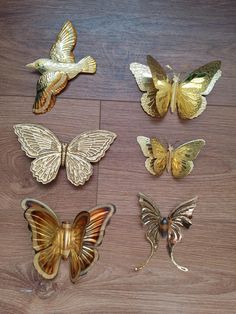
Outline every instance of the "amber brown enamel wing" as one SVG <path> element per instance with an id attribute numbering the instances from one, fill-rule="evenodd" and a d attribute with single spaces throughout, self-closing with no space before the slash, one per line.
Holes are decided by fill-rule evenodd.
<path id="1" fill-rule="evenodd" d="M 111 217 L 115 212 L 115 208 L 112 204 L 94 208 L 88 211 L 83 211 L 77 215 L 73 223 L 65 222 L 60 223 L 55 214 L 48 206 L 36 200 L 30 199 L 26 199 L 22 201 L 22 206 L 25 211 L 25 217 L 28 222 L 32 235 L 33 247 L 35 251 L 34 262 L 35 269 L 46 279 L 54 279 L 58 273 L 60 263 L 62 259 L 70 261 L 70 277 L 72 282 L 75 283 L 81 275 L 85 274 L 98 258 L 98 253 L 97 248 L 101 243 L 104 236 L 105 229 Z"/>

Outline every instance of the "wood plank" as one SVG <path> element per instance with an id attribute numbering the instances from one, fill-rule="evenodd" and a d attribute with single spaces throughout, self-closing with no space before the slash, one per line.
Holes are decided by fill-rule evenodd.
<path id="1" fill-rule="evenodd" d="M 67 18 L 71 19 L 78 31 L 78 44 L 75 51 L 77 60 L 89 54 L 97 60 L 98 68 L 96 75 L 82 75 L 73 81 L 60 98 L 73 98 L 138 101 L 141 95 L 129 70 L 129 64 L 134 61 L 145 63 L 147 53 L 155 56 L 163 65 L 170 64 L 179 72 L 188 72 L 201 65 L 215 59 L 222 59 L 223 76 L 208 99 L 210 105 L 235 105 L 235 97 L 236 69 L 232 66 L 235 62 L 235 17 L 234 2 L 229 0 L 217 3 L 211 0 L 194 3 L 187 0 L 175 2 L 169 0 L 149 1 L 147 6 L 142 0 L 128 2 L 123 0 L 119 1 L 92 1 L 88 4 L 82 1 L 68 0 L 65 5 L 51 0 L 43 1 L 35 0 L 29 5 L 27 0 L 21 1 L 2 1 L 0 20 L 0 26 L 3 31 L 1 35 L 1 95 L 13 95 L 34 96 L 38 74 L 32 73 L 25 68 L 26 64 L 40 57 L 47 57 L 51 46 L 59 30 Z"/>
<path id="2" fill-rule="evenodd" d="M 117 281 L 116 289 L 123 295 L 123 306 L 129 308 L 129 300 L 135 299 L 135 305 L 132 312 L 151 313 L 160 310 L 170 313 L 219 313 L 223 311 L 233 313 L 235 309 L 236 283 L 235 268 L 236 246 L 235 222 L 236 214 L 235 210 L 236 166 L 235 157 L 236 151 L 236 129 L 234 121 L 236 110 L 226 106 L 223 111 L 218 107 L 209 107 L 203 115 L 194 121 L 184 123 L 178 119 L 176 115 L 167 115 L 165 120 L 155 122 L 141 111 L 138 103 L 102 102 L 101 121 L 101 127 L 112 130 L 118 134 L 116 145 L 112 146 L 110 158 L 107 163 L 99 166 L 98 202 L 114 202 L 117 206 L 117 213 L 112 226 L 114 232 L 110 235 L 106 249 L 111 251 L 114 244 L 116 248 L 110 258 L 110 263 L 115 270 L 110 278 L 116 275 Z M 139 273 L 132 272 L 132 267 L 143 261 L 149 252 L 149 245 L 145 238 L 145 231 L 140 224 L 140 209 L 137 196 L 138 191 L 146 193 L 158 203 L 163 215 L 167 215 L 171 209 L 183 201 L 197 195 L 199 199 L 194 215 L 192 228 L 184 233 L 182 244 L 176 247 L 176 260 L 182 265 L 189 267 L 190 271 L 186 274 L 178 270 L 171 264 L 165 248 L 165 240 L 161 243 L 158 252 L 151 262 L 148 268 Z M 178 145 L 191 139 L 202 138 L 206 139 L 206 145 L 202 150 L 195 162 L 195 167 L 191 175 L 181 180 L 174 179 L 166 173 L 160 178 L 154 177 L 147 172 L 144 166 L 144 158 L 136 141 L 137 135 L 157 136 L 165 142 L 169 141 L 173 144 Z M 130 298 L 125 302 L 125 296 L 128 289 Z M 130 275 L 130 281 L 125 277 Z"/>
<path id="3" fill-rule="evenodd" d="M 41 282 L 32 267 L 33 253 L 30 234 L 20 204 L 21 200 L 27 197 L 35 198 L 47 204 L 54 210 L 60 219 L 67 219 L 71 222 L 78 212 L 96 205 L 97 183 L 97 166 L 94 167 L 94 173 L 89 182 L 81 188 L 76 188 L 67 180 L 65 170 L 61 169 L 56 180 L 44 186 L 33 178 L 30 171 L 30 160 L 21 149 L 13 130 L 13 125 L 17 123 L 34 123 L 41 124 L 53 131 L 56 136 L 62 141 L 69 142 L 77 135 L 87 130 L 99 128 L 100 101 L 58 100 L 54 110 L 44 116 L 35 116 L 29 111 L 33 98 L 25 97 L 0 97 L 0 106 L 2 113 L 0 119 L 0 142 L 1 148 L 0 161 L 1 183 L 0 196 L 1 200 L 0 211 L 0 282 L 0 309 L 5 313 L 26 313 L 25 307 L 27 304 L 27 313 L 32 313 L 29 303 L 35 299 L 35 292 L 42 298 L 54 292 L 54 284 L 48 283 Z M 65 276 L 62 280 L 68 280 L 68 268 L 66 267 Z"/>

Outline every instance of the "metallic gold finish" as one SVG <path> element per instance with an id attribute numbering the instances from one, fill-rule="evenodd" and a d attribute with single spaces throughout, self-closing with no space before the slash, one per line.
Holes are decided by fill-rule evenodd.
<path id="1" fill-rule="evenodd" d="M 74 78 L 80 73 L 96 73 L 96 62 L 92 57 L 88 56 L 84 58 L 77 63 L 75 62 L 75 58 L 73 52 L 77 39 L 76 31 L 71 22 L 67 21 L 62 28 L 57 38 L 50 51 L 50 59 L 46 58 L 42 58 L 38 59 L 32 63 L 26 65 L 26 66 L 37 70 L 42 74 L 37 83 L 36 94 L 33 110 L 34 114 L 42 114 L 51 110 L 55 103 L 56 99 L 56 95 L 60 93 L 67 85 L 68 81 Z"/>
<path id="2" fill-rule="evenodd" d="M 144 111 L 149 115 L 153 117 L 163 117 L 167 112 L 170 105 L 172 113 L 177 110 L 181 119 L 192 119 L 199 116 L 206 109 L 207 102 L 205 96 L 209 94 L 213 88 L 216 82 L 221 77 L 221 69 L 220 71 L 221 61 L 213 61 L 193 71 L 182 81 L 180 79 L 180 74 L 176 74 L 171 68 L 170 66 L 166 66 L 173 72 L 172 79 L 168 77 L 165 71 L 159 63 L 152 56 L 147 56 L 147 60 L 148 66 L 137 63 L 130 63 L 130 69 L 136 80 L 139 89 L 144 93 L 141 99 L 141 105 Z"/>
<path id="3" fill-rule="evenodd" d="M 35 251 L 34 261 L 33 261 L 35 269 L 46 279 L 51 279 L 55 278 L 58 272 L 61 258 L 65 260 L 69 259 L 70 265 L 70 278 L 74 284 L 82 274 L 83 276 L 97 260 L 99 256 L 97 248 L 102 242 L 107 224 L 115 212 L 115 206 L 110 204 L 96 207 L 87 211 L 83 211 L 78 214 L 72 224 L 65 222 L 59 223 L 56 215 L 48 206 L 34 199 L 26 199 L 22 201 L 22 207 L 25 211 L 24 214 L 25 218 L 28 222 L 32 235 L 33 247 Z"/>
<path id="4" fill-rule="evenodd" d="M 95 130 L 85 132 L 76 137 L 68 144 L 62 144 L 54 134 L 48 129 L 40 125 L 32 124 L 18 124 L 14 126 L 14 133 L 18 136 L 18 140 L 21 144 L 21 148 L 29 158 L 36 158 L 32 161 L 30 169 L 37 181 L 46 184 L 55 179 L 59 170 L 60 166 L 65 166 L 68 180 L 73 184 L 77 186 L 82 185 L 89 179 L 93 172 L 93 168 L 91 164 L 99 161 L 105 154 L 116 137 L 115 133 L 103 130 Z"/>
<path id="5" fill-rule="evenodd" d="M 174 260 L 173 253 L 173 249 L 176 244 L 181 241 L 182 237 L 181 228 L 189 228 L 192 224 L 191 220 L 192 218 L 193 212 L 196 206 L 197 197 L 189 200 L 181 204 L 171 211 L 168 217 L 162 217 L 158 207 L 150 198 L 143 194 L 139 192 L 139 203 L 141 207 L 141 221 L 147 228 L 146 234 L 146 238 L 149 242 L 151 247 L 151 251 L 148 257 L 145 262 L 136 267 L 135 267 L 134 271 L 138 271 L 144 268 L 152 258 L 153 254 L 157 251 L 160 237 L 167 238 L 167 247 L 170 258 L 174 265 L 179 269 L 183 271 L 189 271 L 186 267 L 181 266 Z"/>
<path id="6" fill-rule="evenodd" d="M 185 143 L 174 149 L 170 144 L 167 150 L 160 141 L 156 138 L 149 138 L 142 136 L 138 136 L 137 140 L 143 153 L 145 157 L 147 157 L 145 164 L 146 169 L 153 175 L 159 176 L 163 173 L 165 169 L 169 172 L 172 171 L 172 175 L 176 178 L 181 178 L 187 176 L 192 171 L 194 166 L 193 161 L 198 155 L 201 149 L 205 145 L 205 141 L 202 139 L 193 140 Z"/>

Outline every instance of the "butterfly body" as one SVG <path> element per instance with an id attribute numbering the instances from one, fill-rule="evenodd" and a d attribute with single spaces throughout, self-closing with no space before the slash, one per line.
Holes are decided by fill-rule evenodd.
<path id="1" fill-rule="evenodd" d="M 191 220 L 196 204 L 197 199 L 196 197 L 187 201 L 182 203 L 169 213 L 168 217 L 162 217 L 160 211 L 158 207 L 149 197 L 142 193 L 139 193 L 139 203 L 141 207 L 141 219 L 142 223 L 146 226 L 146 238 L 149 242 L 151 246 L 151 250 L 150 254 L 144 263 L 137 267 L 134 267 L 136 271 L 140 270 L 146 266 L 158 248 L 160 236 L 167 239 L 167 247 L 170 258 L 174 265 L 179 269 L 183 271 L 189 271 L 186 267 L 181 266 L 177 264 L 173 256 L 173 249 L 176 244 L 181 241 L 182 235 L 181 228 L 185 228 L 188 229 L 192 224 Z"/>
<path id="2" fill-rule="evenodd" d="M 205 141 L 203 139 L 199 139 L 187 142 L 183 144 L 176 148 L 169 144 L 167 149 L 157 138 L 149 138 L 142 136 L 138 136 L 137 140 L 144 155 L 147 158 L 145 162 L 145 166 L 148 171 L 154 175 L 159 176 L 166 170 L 171 173 L 176 178 L 181 178 L 189 174 L 192 170 L 194 166 L 193 161 L 198 155 L 201 149 L 205 145 Z"/>
<path id="3" fill-rule="evenodd" d="M 172 77 L 170 78 L 160 64 L 152 56 L 147 56 L 147 60 L 148 66 L 137 63 L 131 63 L 130 69 L 134 76 L 140 90 L 144 93 L 141 99 L 141 105 L 144 111 L 149 115 L 153 117 L 164 117 L 170 106 L 172 114 L 177 110 L 180 118 L 185 119 L 192 119 L 197 117 L 205 110 L 207 102 L 205 96 L 209 94 L 217 81 L 221 75 L 221 69 L 220 71 L 221 61 L 213 61 L 195 70 L 182 80 L 180 80 L 180 74 L 177 75 L 169 66 L 173 73 Z"/>
<path id="4" fill-rule="evenodd" d="M 30 169 L 37 181 L 46 184 L 55 179 L 59 170 L 60 166 L 65 166 L 68 180 L 73 184 L 77 186 L 82 185 L 89 179 L 93 172 L 93 168 L 91 164 L 99 161 L 105 154 L 116 137 L 115 133 L 103 130 L 95 130 L 85 132 L 74 138 L 69 144 L 60 142 L 56 136 L 48 129 L 40 125 L 32 124 L 18 124 L 13 127 L 15 132 L 21 145 L 21 147 L 28 157 L 33 158 Z"/>
<path id="5" fill-rule="evenodd" d="M 40 58 L 31 63 L 26 65 L 26 66 L 37 70 L 41 75 L 37 83 L 35 101 L 33 107 L 33 112 L 36 114 L 42 114 L 51 110 L 55 103 L 56 99 L 56 95 L 60 93 L 67 85 L 69 80 L 73 79 L 75 77 L 80 73 L 96 73 L 96 62 L 92 57 L 88 56 L 77 62 L 75 62 L 75 58 L 73 52 L 77 39 L 76 31 L 71 22 L 67 21 L 62 28 L 57 37 L 56 41 L 52 46 L 50 52 L 50 58 Z"/>
<path id="6" fill-rule="evenodd" d="M 65 167 L 63 166 L 65 166 L 66 158 L 68 144 L 64 143 L 62 143 L 61 146 L 61 166 Z"/>
<path id="7" fill-rule="evenodd" d="M 168 218 L 164 217 L 165 218 L 162 218 L 160 222 L 159 229 L 160 235 L 163 237 L 161 238 L 166 238 L 168 234 L 169 225 L 170 223 Z"/>
<path id="8" fill-rule="evenodd" d="M 26 199 L 22 201 L 22 206 L 25 211 L 24 214 L 32 234 L 33 247 L 35 251 L 34 261 L 33 261 L 35 269 L 46 279 L 53 279 L 57 275 L 61 259 L 65 260 L 69 259 L 70 269 L 70 274 L 72 282 L 76 282 L 79 277 L 87 272 L 90 267 L 98 260 L 98 253 L 97 248 L 101 243 L 104 235 L 105 229 L 110 219 L 115 212 L 115 206 L 110 204 L 102 206 L 98 206 L 90 210 L 81 212 L 77 215 L 72 224 L 66 221 L 60 223 L 54 212 L 46 205 L 36 200 L 30 199 Z"/>

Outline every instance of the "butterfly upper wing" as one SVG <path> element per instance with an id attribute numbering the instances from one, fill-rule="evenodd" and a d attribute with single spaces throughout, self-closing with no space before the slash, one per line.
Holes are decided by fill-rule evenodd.
<path id="1" fill-rule="evenodd" d="M 196 205 L 197 197 L 194 198 L 189 200 L 181 204 L 171 212 L 168 218 L 170 222 L 170 227 L 169 227 L 167 240 L 168 246 L 168 250 L 172 261 L 177 267 L 183 271 L 187 271 L 188 269 L 177 264 L 174 259 L 173 256 L 173 248 L 175 244 L 181 241 L 182 237 L 181 228 L 186 228 L 188 229 L 192 224 L 191 220 L 192 218 L 193 212 L 196 207 Z"/>
<path id="2" fill-rule="evenodd" d="M 56 176 L 60 167 L 61 161 L 61 145 L 59 141 L 55 135 L 51 131 L 44 127 L 39 125 L 33 124 L 18 124 L 14 126 L 14 131 L 17 136 L 20 143 L 21 143 L 21 147 L 28 157 L 36 159 L 31 163 L 31 170 L 35 178 L 40 182 L 45 184 L 53 180 Z"/>
<path id="3" fill-rule="evenodd" d="M 86 227 L 89 223 L 90 217 L 89 213 L 85 211 L 83 211 L 77 215 L 72 225 L 72 232 L 73 242 L 71 245 L 70 253 L 69 257 L 70 261 L 70 275 L 71 281 L 75 283 L 79 277 L 81 269 L 80 256 L 82 249 L 83 238 L 84 238 Z"/>
<path id="4" fill-rule="evenodd" d="M 141 105 L 144 111 L 151 116 L 155 117 L 160 115 L 159 114 L 156 107 L 156 93 L 157 91 L 153 83 L 152 75 L 150 70 L 148 66 L 142 64 L 136 63 L 131 63 L 130 65 L 130 69 L 136 80 L 138 86 L 141 91 L 145 92 L 147 92 L 142 95 L 141 100 Z"/>
<path id="5" fill-rule="evenodd" d="M 198 116 L 205 110 L 207 102 L 205 97 L 202 95 L 208 95 L 213 88 L 216 82 L 221 76 L 221 69 L 220 71 L 221 61 L 213 61 L 195 70 L 189 74 L 183 82 L 179 84 L 177 95 L 177 104 L 178 112 L 181 118 L 185 118 L 190 119 L 194 118 Z"/>
<path id="6" fill-rule="evenodd" d="M 33 112 L 37 114 L 42 114 L 47 112 L 51 110 L 53 107 L 55 103 L 56 99 L 56 95 L 60 93 L 66 86 L 68 82 L 68 77 L 66 73 L 61 71 L 57 71 L 55 72 L 44 72 L 40 77 L 37 83 L 36 90 L 36 94 L 35 101 L 33 107 Z"/>
<path id="7" fill-rule="evenodd" d="M 105 154 L 116 137 L 115 133 L 103 130 L 97 130 L 85 132 L 74 138 L 70 144 L 68 145 L 66 159 L 66 168 L 68 180 L 76 186 L 84 184 L 91 176 L 93 171 L 92 166 L 89 162 L 98 162 Z"/>
<path id="8" fill-rule="evenodd" d="M 194 166 L 193 161 L 194 160 L 195 160 L 199 153 L 201 149 L 205 144 L 205 141 L 202 139 L 198 139 L 186 143 L 180 146 L 173 151 L 172 156 L 171 165 L 172 171 L 172 175 L 177 178 L 181 178 L 189 174 L 192 170 Z"/>
<path id="9" fill-rule="evenodd" d="M 168 110 L 171 98 L 171 84 L 170 84 L 167 76 L 166 73 L 162 67 L 152 56 L 148 55 L 147 58 L 147 62 L 151 72 L 154 85 L 157 91 L 156 93 L 156 97 L 155 101 L 157 110 L 160 117 L 164 116 Z"/>
<path id="10" fill-rule="evenodd" d="M 95 208 L 88 211 L 90 216 L 90 221 L 86 227 L 85 234 L 83 240 L 81 253 L 79 257 L 81 270 L 80 275 L 86 274 L 90 267 L 95 263 L 99 256 L 98 252 L 96 248 L 101 244 L 104 236 L 106 227 L 115 211 L 115 205 L 110 205 L 101 206 Z"/>
<path id="11" fill-rule="evenodd" d="M 160 235 L 159 230 L 159 226 L 162 218 L 159 210 L 155 203 L 152 200 L 142 193 L 139 193 L 139 203 L 141 207 L 141 220 L 144 225 L 147 226 L 146 237 L 147 239 L 150 243 L 152 247 L 156 250 L 158 246 Z"/>
<path id="12" fill-rule="evenodd" d="M 76 44 L 77 36 L 76 31 L 71 22 L 67 21 L 62 28 L 57 37 L 56 41 L 53 45 L 50 51 L 50 58 L 56 61 L 66 63 L 73 63 L 75 62 L 75 58 L 73 52 L 74 48 Z"/>
<path id="13" fill-rule="evenodd" d="M 155 138 L 151 139 L 143 136 L 139 136 L 138 135 L 137 140 L 145 157 L 147 157 L 145 164 L 146 169 L 152 174 L 157 176 L 161 175 L 166 167 L 167 163 L 167 151 L 165 147 L 160 143 L 158 139 Z"/>
<path id="14" fill-rule="evenodd" d="M 32 239 L 33 247 L 36 253 L 34 259 L 34 265 L 37 270 L 44 278 L 49 279 L 54 278 L 57 274 L 60 262 L 60 248 L 57 239 L 58 231 L 60 227 L 58 220 L 55 214 L 49 207 L 42 203 L 38 201 L 31 199 L 26 199 L 22 201 L 22 207 L 25 211 L 24 215 L 26 220 L 28 221 L 29 227 L 32 233 Z"/>
<path id="15" fill-rule="evenodd" d="M 166 168 L 167 164 L 168 152 L 166 149 L 157 138 L 153 138 L 151 139 L 151 143 L 153 155 L 154 159 L 155 157 L 154 166 L 154 170 L 156 175 L 161 175 Z"/>
<path id="16" fill-rule="evenodd" d="M 153 155 L 151 143 L 149 138 L 142 136 L 138 136 L 137 139 L 138 144 L 139 144 L 142 151 L 145 157 L 147 157 L 146 161 L 145 162 L 145 166 L 148 171 L 152 174 L 154 175 L 156 174 L 154 170 L 154 160 L 155 162 Z"/>

